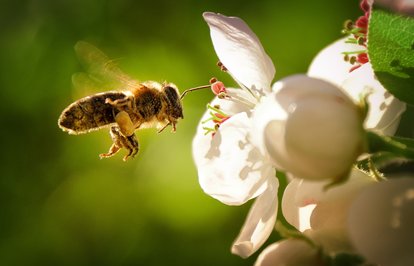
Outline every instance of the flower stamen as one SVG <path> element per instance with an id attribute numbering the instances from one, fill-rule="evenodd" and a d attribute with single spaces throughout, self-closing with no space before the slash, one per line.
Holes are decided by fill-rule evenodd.
<path id="1" fill-rule="evenodd" d="M 220 106 L 217 105 L 213 106 L 209 104 L 208 103 L 207 108 L 208 109 L 212 110 L 211 111 L 210 113 L 209 111 L 210 117 L 200 123 L 204 124 L 210 121 L 213 121 L 214 125 L 214 127 L 202 127 L 205 131 L 205 135 L 212 133 L 214 137 L 214 135 L 217 131 L 222 123 L 223 123 L 231 117 L 232 116 L 225 114 L 221 109 L 220 111 Z"/>
<path id="2" fill-rule="evenodd" d="M 370 11 L 370 6 L 367 0 L 361 0 L 360 4 L 360 8 L 364 11 L 364 15 L 359 17 L 355 22 L 355 23 L 348 19 L 344 24 L 344 28 L 342 33 L 352 36 L 347 39 L 345 43 L 356 44 L 367 48 L 367 41 L 368 23 L 371 10 Z M 345 54 L 344 60 L 351 63 L 353 65 L 348 72 L 351 72 L 369 61 L 368 55 L 366 49 L 363 50 L 350 52 L 343 52 L 344 56 Z M 350 54 L 355 54 L 356 56 L 349 57 Z"/>
<path id="3" fill-rule="evenodd" d="M 235 93 L 230 96 L 223 82 L 219 81 L 214 77 L 210 79 L 211 89 L 214 94 L 220 99 L 223 99 L 232 100 L 233 102 L 245 105 L 249 108 L 253 108 L 255 105 L 249 101 Z M 245 89 L 245 87 L 241 85 L 241 89 Z"/>
<path id="4" fill-rule="evenodd" d="M 218 60 L 217 65 L 220 69 L 221 71 L 225 72 L 229 71 L 228 70 L 223 64 L 220 60 L 219 62 Z"/>
<path id="5" fill-rule="evenodd" d="M 214 94 L 220 97 L 220 95 L 224 96 L 225 97 L 227 93 L 226 87 L 225 86 L 223 82 L 219 81 L 215 78 L 211 78 L 213 79 L 210 79 L 211 89 Z"/>

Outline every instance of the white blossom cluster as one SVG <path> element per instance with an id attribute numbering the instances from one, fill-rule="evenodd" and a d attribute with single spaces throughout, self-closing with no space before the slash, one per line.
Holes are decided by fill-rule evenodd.
<path id="1" fill-rule="evenodd" d="M 344 39 L 339 40 L 321 51 L 313 61 L 307 74 L 289 76 L 273 83 L 275 68 L 256 35 L 242 19 L 208 12 L 203 15 L 209 27 L 214 48 L 223 68 L 235 81 L 240 88 L 228 88 L 221 84 L 215 98 L 202 118 L 193 141 L 193 155 L 198 171 L 200 185 L 207 194 L 227 205 L 241 205 L 250 200 L 255 200 L 244 224 L 231 249 L 233 253 L 245 258 L 250 256 L 261 248 L 275 228 L 278 212 L 282 213 L 287 222 L 294 226 L 302 236 L 286 238 L 265 248 L 258 257 L 255 265 L 324 265 L 325 257 L 344 252 L 362 256 L 370 263 L 384 265 L 414 265 L 414 251 L 410 242 L 414 239 L 414 231 L 410 227 L 414 222 L 414 180 L 408 176 L 381 182 L 355 167 L 355 162 L 367 152 L 366 131 L 372 131 L 384 135 L 393 135 L 397 129 L 401 115 L 405 110 L 405 104 L 389 94 L 376 79 L 369 62 L 350 73 L 348 64 L 342 60 L 341 52 L 359 49 L 356 44 L 346 44 Z M 279 171 L 286 173 L 289 181 L 280 203 L 278 192 L 279 182 L 275 175 Z M 361 96 L 366 95 L 365 101 L 361 101 Z M 363 106 L 368 103 L 369 111 Z"/>

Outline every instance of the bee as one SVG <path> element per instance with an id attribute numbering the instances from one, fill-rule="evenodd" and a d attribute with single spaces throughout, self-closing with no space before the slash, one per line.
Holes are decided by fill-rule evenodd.
<path id="1" fill-rule="evenodd" d="M 58 120 L 59 127 L 70 134 L 75 135 L 87 133 L 104 128 L 109 128 L 110 135 L 113 142 L 108 152 L 99 155 L 101 159 L 111 157 L 123 148 L 128 151 L 122 160 L 126 161 L 130 157 L 136 156 L 139 150 L 139 143 L 135 134 L 136 129 L 156 127 L 160 133 L 168 126 L 172 125 L 172 131 L 175 132 L 178 120 L 184 118 L 181 100 L 187 92 L 209 87 L 209 85 L 189 89 L 180 94 L 175 84 L 166 82 L 160 83 L 153 81 L 139 82 L 130 78 L 112 63 L 104 53 L 94 46 L 81 40 L 75 46 L 75 50 L 81 62 L 86 66 L 89 73 L 86 75 L 89 79 L 108 79 L 116 82 L 121 89 L 99 93 L 82 98 L 70 104 L 61 114 Z M 85 83 L 85 73 L 73 75 L 73 83 Z"/>

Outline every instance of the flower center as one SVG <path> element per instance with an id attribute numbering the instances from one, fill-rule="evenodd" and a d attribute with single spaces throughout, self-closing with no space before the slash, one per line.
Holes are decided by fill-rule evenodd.
<path id="1" fill-rule="evenodd" d="M 216 133 L 221 124 L 231 117 L 232 116 L 225 114 L 221 109 L 220 111 L 220 106 L 217 105 L 213 106 L 209 104 L 208 103 L 207 108 L 211 111 L 209 112 L 210 116 L 210 117 L 200 123 L 204 124 L 212 120 L 214 124 L 213 127 L 202 127 L 205 131 L 205 135 L 212 133 L 212 137 Z"/>
<path id="2" fill-rule="evenodd" d="M 226 87 L 225 87 L 223 82 L 219 81 L 215 78 L 214 77 L 210 79 L 210 86 L 212 91 L 218 98 L 223 99 L 227 97 L 227 98 L 229 97 L 227 93 Z"/>
<path id="3" fill-rule="evenodd" d="M 369 61 L 366 46 L 367 48 L 367 41 L 368 23 L 371 9 L 369 3 L 368 5 L 368 0 L 363 0 L 359 3 L 361 8 L 364 12 L 364 15 L 359 17 L 355 22 L 348 20 L 344 23 L 344 28 L 341 32 L 345 34 L 350 36 L 346 41 L 346 43 L 356 44 L 364 47 L 365 48 L 357 51 L 347 52 L 343 52 L 345 61 L 349 62 L 352 66 L 349 71 L 350 72 L 360 67 Z"/>

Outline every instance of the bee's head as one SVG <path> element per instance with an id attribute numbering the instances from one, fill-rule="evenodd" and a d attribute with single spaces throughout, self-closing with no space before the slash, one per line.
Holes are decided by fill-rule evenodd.
<path id="1" fill-rule="evenodd" d="M 183 118 L 183 113 L 181 101 L 179 92 L 177 88 L 174 84 L 170 83 L 164 83 L 163 86 L 162 90 L 167 104 L 167 108 L 166 112 L 167 112 L 169 116 L 178 120 L 179 118 Z"/>

